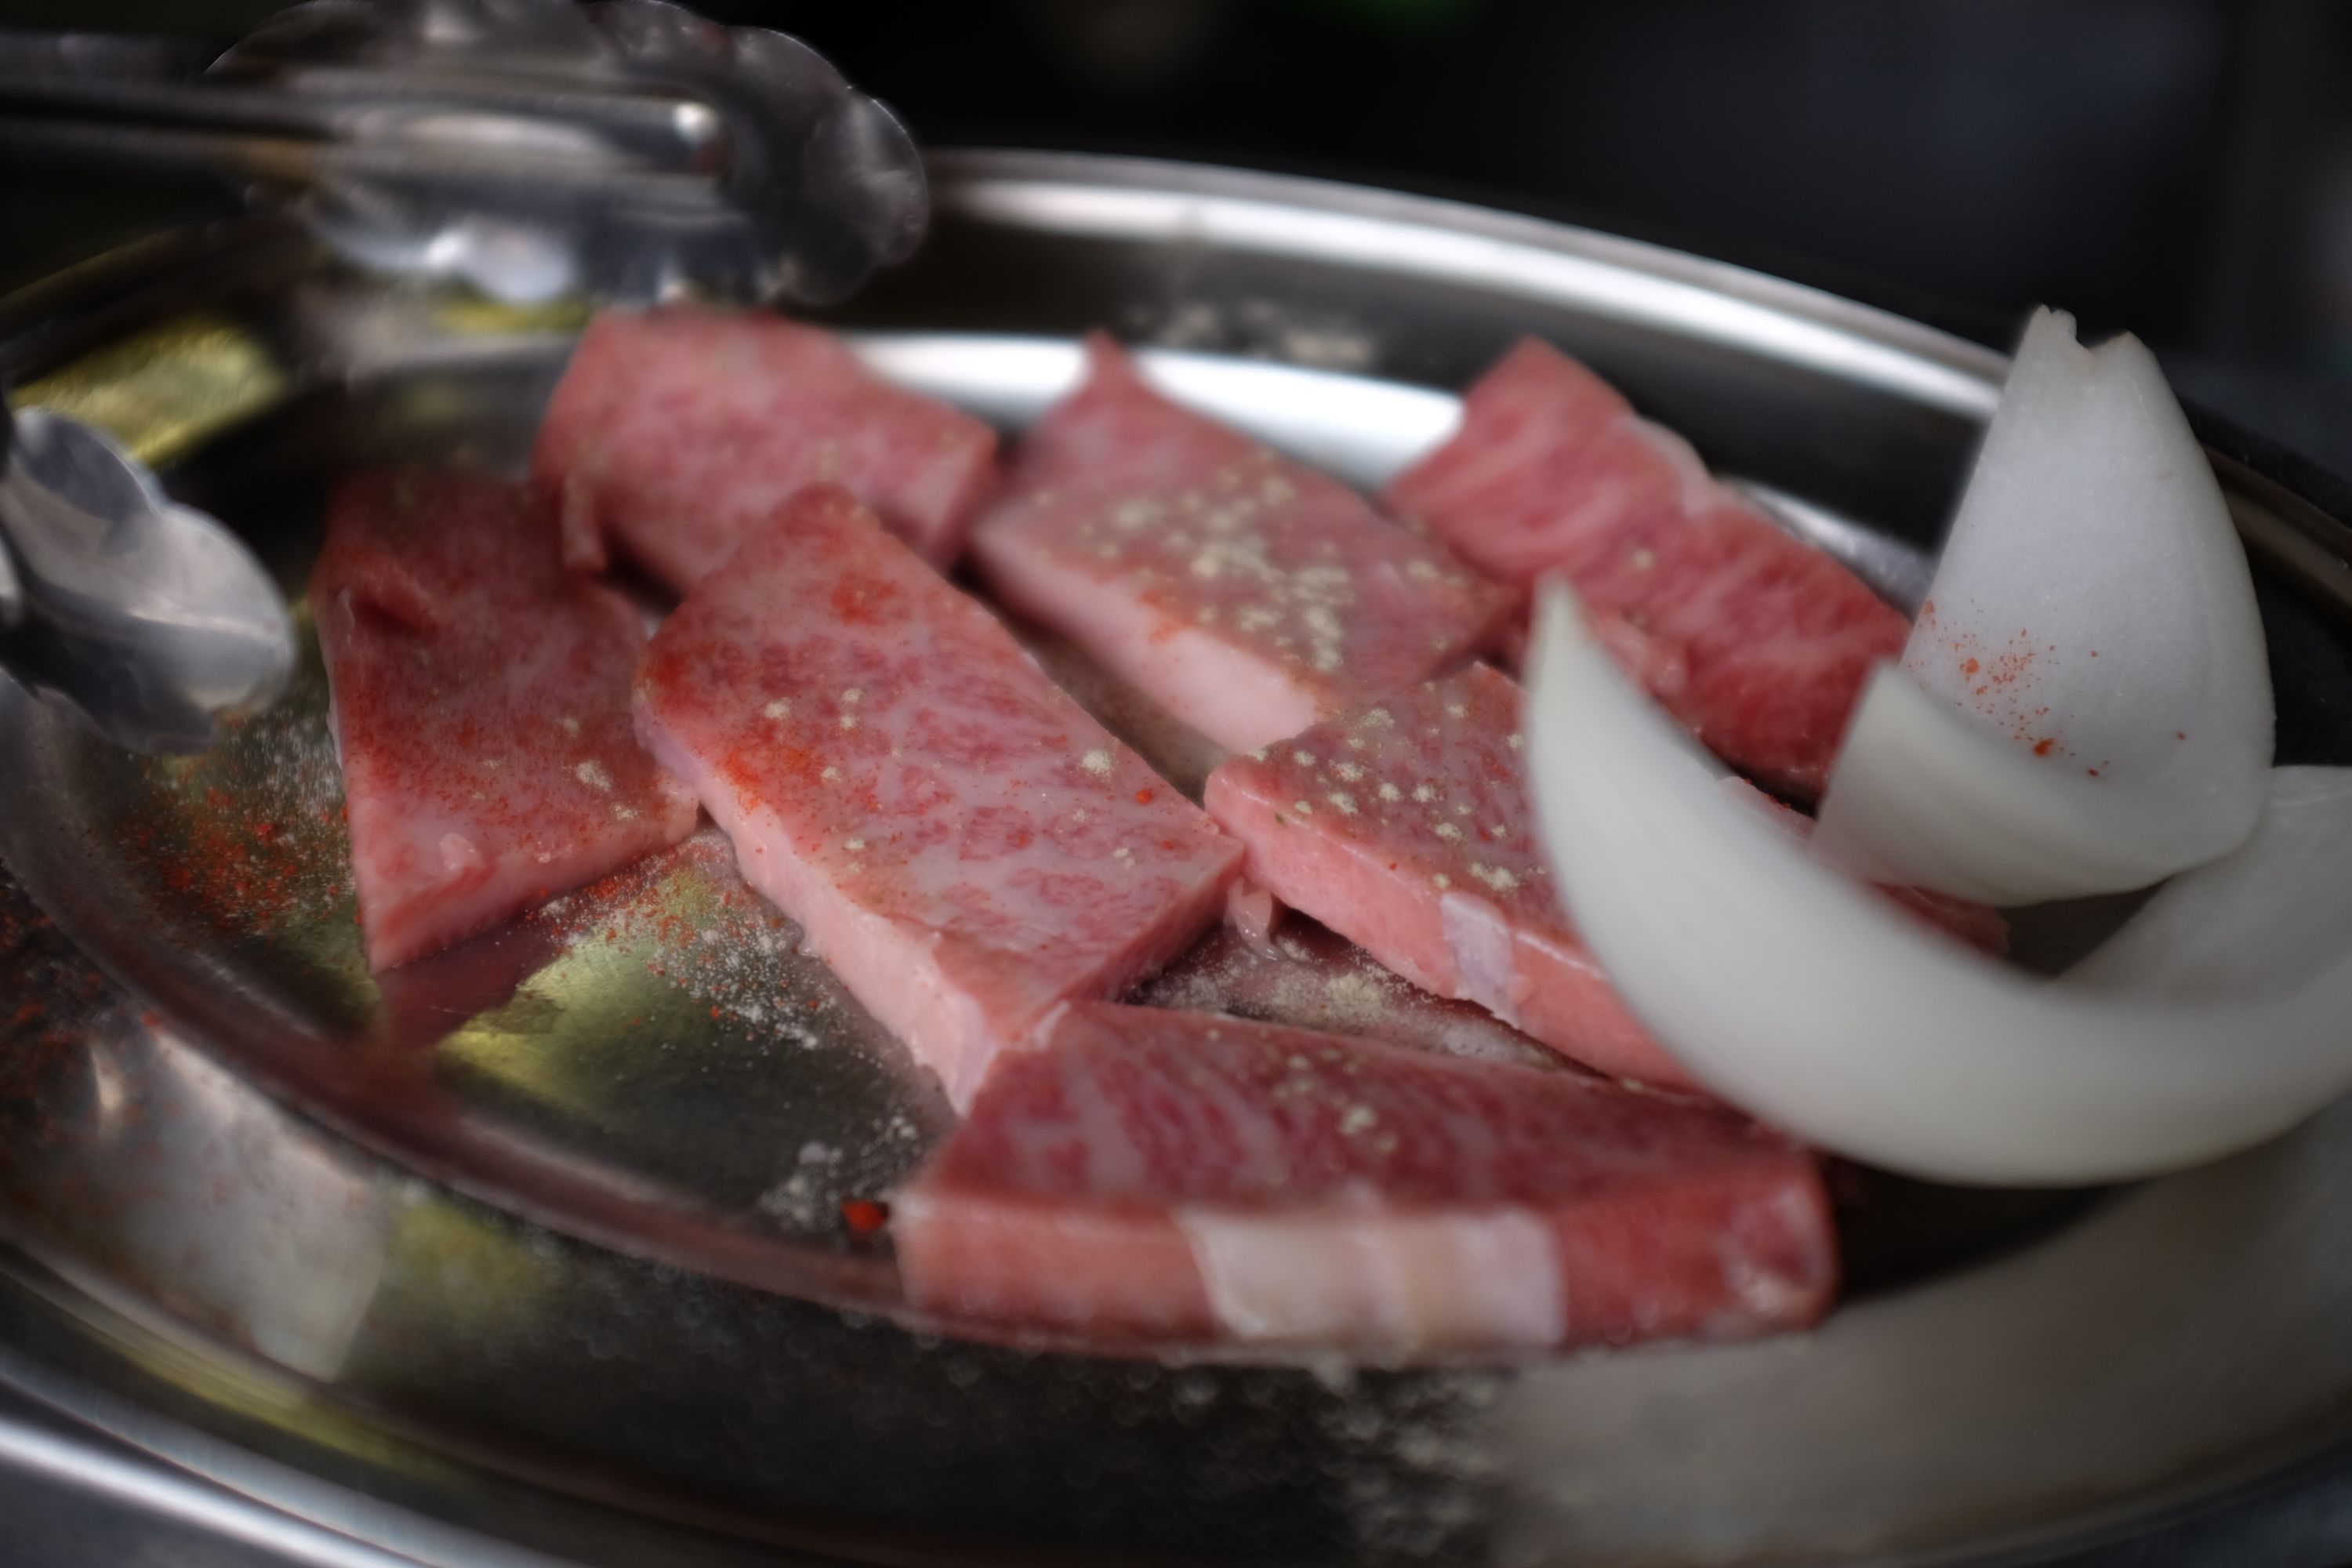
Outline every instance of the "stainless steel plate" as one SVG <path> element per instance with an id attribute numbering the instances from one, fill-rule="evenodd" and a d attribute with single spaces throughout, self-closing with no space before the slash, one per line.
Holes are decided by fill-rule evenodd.
<path id="1" fill-rule="evenodd" d="M 1250 1367 L 1209 1351 L 974 1342 L 901 1315 L 887 1250 L 843 1224 L 842 1200 L 883 1193 L 946 1124 L 938 1091 L 740 884 L 709 836 L 380 984 L 360 962 L 316 659 L 291 700 L 204 759 L 141 763 L 0 690 L 0 851 L 19 887 L 0 895 L 0 1220 L 18 1247 L 19 1331 L 91 1378 L 369 1485 L 519 1529 L 494 1471 L 742 1535 L 816 1542 L 858 1555 L 1235 1555 L 1306 1563 L 1437 1552 L 1532 1562 L 1727 1562 L 2010 1549 L 2167 1507 L 2336 1439 L 2352 1424 L 2352 1257 L 2317 1239 L 2352 1152 L 2346 1111 L 2218 1169 L 2102 1197 L 1952 1194 L 1862 1181 L 1848 1226 L 1860 1297 L 1817 1335 L 1738 1350 L 1672 1349 L 1516 1367 Z M 1073 158 L 971 153 L 941 160 L 932 246 L 844 318 L 884 370 L 1017 426 L 1076 373 L 1075 333 L 1098 324 L 1160 345 L 1156 368 L 1178 393 L 1364 484 L 1444 433 L 1454 387 L 1530 330 L 1583 354 L 1723 464 L 1791 499 L 1782 513 L 1900 592 L 1946 507 L 2001 368 L 1989 352 L 1802 289 L 1624 241 L 1438 203 L 1223 172 Z M 178 493 L 238 522 L 294 588 L 307 572 L 324 484 L 353 464 L 408 459 L 507 469 L 523 454 L 577 318 L 526 318 L 339 272 L 289 234 L 252 224 L 119 260 L 0 315 L 0 365 L 26 395 L 110 421 L 163 461 Z M 2281 695 L 2283 759 L 2352 761 L 2352 668 L 2339 635 L 2347 532 L 2280 484 L 2224 460 L 2222 477 L 2262 565 Z M 1510 1051 L 1508 1033 L 1387 986 L 1336 949 L 1274 977 L 1222 946 L 1195 955 L 1155 993 Z M 1138 737 L 1182 773 L 1183 736 Z"/>

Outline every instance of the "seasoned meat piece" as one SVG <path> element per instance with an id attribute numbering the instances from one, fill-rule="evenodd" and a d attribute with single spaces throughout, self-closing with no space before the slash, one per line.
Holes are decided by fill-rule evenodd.
<path id="1" fill-rule="evenodd" d="M 548 409 L 532 459 L 533 480 L 558 503 L 574 563 L 601 569 L 608 540 L 681 594 L 726 559 L 744 533 L 793 492 L 814 482 L 838 482 L 878 512 L 887 525 L 935 566 L 946 567 L 960 552 L 968 521 L 993 480 L 994 434 L 986 425 L 937 401 L 879 381 L 831 332 L 763 312 L 729 313 L 678 307 L 643 311 L 607 310 L 592 321 Z"/>
<path id="2" fill-rule="evenodd" d="M 1090 380 L 1047 413 L 1015 449 L 1003 494 L 975 526 L 971 553 L 991 591 L 1019 614 L 1055 630 L 1186 724 L 1230 750 L 1247 750 L 1292 734 L 1324 715 L 1455 667 L 1493 641 L 1510 611 L 1510 597 L 1436 544 L 1382 519 L 1344 485 L 1161 397 L 1108 337 L 1089 342 Z"/>
<path id="3" fill-rule="evenodd" d="M 332 694 L 332 713 L 345 783 L 356 891 L 370 965 L 380 970 L 425 955 L 688 835 L 698 815 L 690 789 L 646 756 L 633 734 L 629 690 L 646 641 L 638 612 L 620 596 L 562 566 L 553 517 L 524 487 L 472 478 L 403 471 L 356 476 L 338 489 L 309 591 Z"/>
<path id="4" fill-rule="evenodd" d="M 1519 688 L 1505 675 L 1482 665 L 1414 688 L 1223 766 L 1210 778 L 1204 799 L 1212 816 L 1247 846 L 1244 880 L 1355 941 L 1381 963 L 1440 995 L 1472 1001 L 1561 1053 L 1605 1073 L 1687 1088 L 1694 1081 L 1625 1008 L 1563 911 L 1540 846 L 1523 774 Z M 1997 952 L 2007 934 L 2000 915 L 1983 907 L 1905 889 L 1888 893 L 1906 912 Z M 1738 781 L 1727 782 L 1793 834 L 1811 834 L 1812 822 Z"/>
<path id="5" fill-rule="evenodd" d="M 1868 669 L 1902 653 L 1908 622 L 1829 555 L 1778 529 L 1748 502 L 1718 484 L 1680 437 L 1637 416 L 1622 397 L 1586 368 L 1539 341 L 1527 340 L 1469 390 L 1459 432 L 1391 485 L 1386 500 L 1399 515 L 1430 529 L 1480 570 L 1522 589 L 1556 572 L 1576 588 L 1613 651 L 1652 694 L 1720 758 L 1779 788 L 1807 798 L 1818 795 Z"/>
<path id="6" fill-rule="evenodd" d="M 640 731 L 653 752 L 687 777 L 733 844 L 746 880 L 804 925 L 811 945 L 865 1005 L 939 1074 L 958 1107 L 969 1105 L 1000 1052 L 1021 1047 L 1063 1001 L 1116 995 L 1173 956 L 1217 916 L 1240 849 L 1051 682 L 986 609 L 940 579 L 845 491 L 822 486 L 803 492 L 751 530 L 736 555 L 689 595 L 656 635 L 637 694 Z"/>
<path id="7" fill-rule="evenodd" d="M 1812 1157 L 1734 1113 L 1699 1100 L 1627 1089 L 1580 1074 L 1481 1061 L 1197 1013 L 1082 1003 L 1059 1020 L 1046 1048 L 1006 1061 L 939 1152 L 895 1197 L 893 1227 L 904 1281 L 917 1304 L 948 1313 L 1106 1331 L 1382 1349 L 1565 1345 L 1685 1336 L 1730 1339 L 1809 1324 L 1827 1310 L 1834 1287 L 1836 1250 L 1823 1187 Z"/>

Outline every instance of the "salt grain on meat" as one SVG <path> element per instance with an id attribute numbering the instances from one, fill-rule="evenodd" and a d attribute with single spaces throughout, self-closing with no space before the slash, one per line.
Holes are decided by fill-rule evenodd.
<path id="1" fill-rule="evenodd" d="M 1391 695 L 1374 706 L 1312 728 L 1259 755 L 1233 758 L 1210 777 L 1204 799 L 1212 816 L 1246 845 L 1245 880 L 1356 942 L 1381 963 L 1440 995 L 1473 1001 L 1558 1051 L 1606 1073 L 1688 1088 L 1694 1081 L 1623 1005 L 1563 911 L 1539 845 L 1525 782 L 1520 689 L 1499 671 L 1481 666 Z M 2000 915 L 1983 907 L 1904 889 L 1888 893 L 1906 911 L 1996 952 L 2006 938 Z M 1736 787 L 1793 834 L 1810 833 L 1811 822 L 1741 783 Z"/>
<path id="2" fill-rule="evenodd" d="M 1489 644 L 1510 612 L 1510 595 L 1469 570 L 1443 546 L 1386 521 L 1343 485 L 1160 396 L 1112 341 L 1098 335 L 1089 342 L 1090 380 L 1040 419 L 1014 452 L 1003 494 L 975 526 L 971 553 L 991 591 L 1013 610 L 1064 635 L 1107 668 L 1223 746 L 1244 751 L 1285 737 L 1372 692 L 1411 683 L 1454 667 Z"/>
<path id="3" fill-rule="evenodd" d="M 1204 799 L 1211 815 L 1247 846 L 1246 879 L 1363 946 L 1379 962 L 1437 995 L 1472 1001 L 1557 1050 L 1601 1071 L 1659 1084 L 1690 1085 L 1688 1076 L 1627 1011 L 1563 914 L 1539 847 L 1522 773 L 1518 687 L 1492 668 L 1479 666 L 1438 681 L 1404 689 L 1370 707 L 1313 728 L 1260 755 L 1234 758 L 1211 776 Z"/>

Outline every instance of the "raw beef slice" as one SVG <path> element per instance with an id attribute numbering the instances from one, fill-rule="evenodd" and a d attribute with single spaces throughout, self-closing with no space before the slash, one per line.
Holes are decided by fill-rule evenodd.
<path id="1" fill-rule="evenodd" d="M 574 563 L 601 569 L 607 535 L 655 575 L 683 594 L 728 557 L 743 532 L 801 487 L 835 481 L 866 503 L 932 564 L 944 568 L 960 552 L 967 522 L 993 479 L 995 436 L 987 426 L 940 403 L 879 381 L 832 333 L 763 312 L 730 314 L 687 308 L 603 311 L 590 324 L 548 409 L 532 458 L 533 480 L 558 501 Z"/>
<path id="2" fill-rule="evenodd" d="M 1468 570 L 1443 547 L 1383 520 L 1345 486 L 1159 395 L 1115 343 L 1099 335 L 1089 342 L 1090 380 L 1048 412 L 1014 451 L 1003 492 L 974 528 L 972 556 L 993 594 L 1015 611 L 1062 634 L 1108 668 L 1219 744 L 1236 751 L 1265 744 L 1372 693 L 1423 679 L 1455 666 L 1490 644 L 1511 610 L 1511 596 Z"/>
<path id="3" fill-rule="evenodd" d="M 646 643 L 639 613 L 618 595 L 563 568 L 552 515 L 523 488 L 474 478 L 410 472 L 356 476 L 333 496 L 325 546 L 310 577 L 310 596 L 332 694 L 333 721 L 344 777 L 357 897 L 370 965 L 380 970 L 415 959 L 686 836 L 698 817 L 692 793 L 640 750 L 632 730 L 629 689 Z"/>
<path id="4" fill-rule="evenodd" d="M 1398 515 L 1433 530 L 1475 567 L 1522 588 L 1547 573 L 1560 573 L 1590 606 L 1613 650 L 1660 701 L 1719 757 L 1774 785 L 1807 797 L 1818 795 L 1864 678 L 1877 661 L 1898 657 L 1909 631 L 1906 620 L 1828 555 L 1779 530 L 1748 502 L 1717 484 L 1681 438 L 1637 416 L 1621 395 L 1584 367 L 1544 343 L 1526 340 L 1468 391 L 1461 429 L 1444 446 L 1393 482 L 1386 498 Z"/>
<path id="5" fill-rule="evenodd" d="M 804 925 L 811 945 L 867 1008 L 941 1078 L 954 1104 L 967 1106 L 1000 1051 L 1020 1046 L 1063 1001 L 1115 994 L 1171 957 L 1216 916 L 1240 850 L 1049 681 L 986 610 L 940 579 L 842 489 L 823 486 L 802 493 L 750 532 L 736 556 L 686 599 L 656 633 L 637 692 L 640 731 L 654 752 L 688 779 L 733 843 L 746 880 Z"/>
<path id="6" fill-rule="evenodd" d="M 1473 1001 L 1553 1048 L 1604 1072 L 1669 1086 L 1694 1082 L 1627 1011 L 1561 911 L 1538 842 L 1523 778 L 1518 688 L 1505 675 L 1481 665 L 1438 681 L 1404 689 L 1381 702 L 1223 765 L 1209 780 L 1204 801 L 1212 816 L 1247 847 L 1246 879 L 1360 945 L 1383 964 L 1438 995 Z"/>
<path id="7" fill-rule="evenodd" d="M 904 1282 L 917 1305 L 947 1314 L 1142 1334 L 1393 1349 L 1557 1345 L 1682 1336 L 1727 1339 L 1808 1324 L 1825 1311 L 1834 1289 L 1835 1248 L 1826 1198 L 1812 1158 L 1731 1112 L 1693 1099 L 1630 1090 L 1581 1074 L 1486 1062 L 1196 1013 L 1080 1004 L 1060 1020 L 1046 1048 L 1004 1063 L 961 1125 L 895 1199 L 893 1226 Z"/>
<path id="8" fill-rule="evenodd" d="M 1220 824 L 1246 845 L 1245 880 L 1359 943 L 1381 963 L 1439 995 L 1472 1001 L 1561 1053 L 1610 1074 L 1679 1088 L 1695 1082 L 1624 1007 L 1560 908 L 1539 843 L 1524 780 L 1519 687 L 1495 669 L 1481 666 L 1391 695 L 1382 702 L 1223 765 L 1208 782 L 1204 804 Z M 1967 941 L 1999 951 L 2006 936 L 2000 915 L 1980 906 L 1905 889 L 1888 895 L 1908 911 Z M 1739 792 L 1794 835 L 1810 834 L 1811 821 L 1736 780 Z"/>

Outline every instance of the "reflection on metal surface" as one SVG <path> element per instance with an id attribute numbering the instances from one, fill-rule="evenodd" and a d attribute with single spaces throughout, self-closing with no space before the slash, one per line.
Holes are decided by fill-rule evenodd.
<path id="1" fill-rule="evenodd" d="M 2344 626 L 2352 626 L 2352 558 L 2347 558 L 2347 536 L 2352 536 L 2352 521 L 2326 518 L 2278 483 L 2236 461 L 2216 458 L 2216 468 L 2241 533 L 2257 558 L 2275 566 L 2294 583 L 2297 592 L 2326 606 Z"/>
<path id="2" fill-rule="evenodd" d="M 2340 1186 L 2352 1126 L 2334 1115 L 2247 1163 L 2129 1194 L 2066 1229 L 2071 1210 L 1969 1226 L 1913 1217 L 1896 1281 L 1807 1340 L 1548 1364 L 1368 1371 L 973 1342 L 896 1321 L 888 1257 L 844 1234 L 832 1205 L 883 1187 L 945 1122 L 936 1091 L 803 955 L 788 924 L 743 894 L 721 844 L 707 837 L 384 984 L 359 962 L 322 686 L 313 659 L 285 702 L 205 758 L 141 765 L 0 694 L 0 849 L 41 908 L 0 879 L 0 985 L 40 1012 L 0 1016 L 0 1226 L 88 1293 L 49 1281 L 48 1354 L 97 1367 L 125 1345 L 188 1419 L 510 1531 L 543 1517 L 446 1457 L 714 1531 L 876 1554 L 1250 1557 L 1299 1563 L 1486 1556 L 1499 1521 L 1514 1554 L 1548 1562 L 1935 1550 L 2053 1535 L 2170 1502 L 2341 1432 L 2352 1258 L 2306 1240 Z M 1999 369 L 1980 350 L 1769 280 L 1539 224 L 1339 188 L 1149 165 L 1012 157 L 956 160 L 934 249 L 861 298 L 852 318 L 874 363 L 1015 426 L 1076 371 L 1076 330 L 1141 322 L 1174 350 L 1150 361 L 1171 388 L 1370 485 L 1446 429 L 1456 385 L 1523 330 L 1582 352 L 1728 469 L 1921 545 L 1934 535 Z M 294 345 L 284 385 L 172 474 L 184 499 L 238 515 L 285 586 L 306 574 L 326 481 L 341 467 L 393 459 L 512 469 L 567 351 L 567 315 L 519 316 L 318 270 L 251 309 L 257 341 Z M 2284 600 L 2272 608 L 2286 755 L 2344 746 L 2345 650 L 2322 624 Z M 41 371 L 207 304 L 142 274 L 153 311 L 20 324 L 0 353 Z M 270 1302 L 155 1244 L 175 1224 L 276 1268 L 347 1276 Z M 317 1193 L 289 1196 L 278 1176 L 157 1194 L 142 1183 L 226 1142 Z M 1202 347 L 1305 351 L 1307 327 L 1362 374 L 1221 358 Z M 2284 492 L 2263 500 L 2325 556 L 2342 526 Z M 2009 1356 L 2037 1323 L 2078 1352 L 2072 1368 Z M 1246 208 L 1233 245 L 1192 224 L 1205 195 Z M 1126 191 L 1115 234 L 1073 227 L 1102 190 Z M 1718 1469 L 1737 1507 L 1692 1506 Z M 2028 1229 L 2032 1250 L 1961 1272 Z M 1074 207 L 999 201 L 1062 185 Z M 1190 998 L 1202 955 L 1168 983 Z M 145 1106 L 184 1131 L 137 1128 Z"/>
<path id="3" fill-rule="evenodd" d="M 1752 499 L 1776 524 L 1842 562 L 1885 599 L 1909 613 L 1916 612 L 1933 578 L 1935 554 L 1786 492 L 1754 481 L 1731 479 L 1728 483 Z"/>
<path id="4" fill-rule="evenodd" d="M 2059 1237 L 1933 1289 L 1850 1306 L 1811 1339 L 1750 1353 L 1717 1351 L 1584 1363 L 1530 1374 L 1508 1398 L 1517 1507 L 1502 1558 L 1538 1560 L 1569 1531 L 1599 1559 L 1730 1561 L 1934 1545 L 1960 1520 L 1985 1535 L 2024 1530 L 2053 1511 L 2112 1510 L 2148 1466 L 2228 1480 L 2337 1427 L 2352 1373 L 2352 1338 L 2340 1331 L 2352 1300 L 2352 1258 L 2338 1242 L 2343 1194 L 2352 1183 L 2352 1102 L 2276 1143 L 2220 1164 L 2118 1194 Z M 1887 1496 L 1949 1500 L 1895 1538 L 1863 1524 Z M 2249 1456 L 2217 1439 L 2215 1413 L 2273 1435 L 2270 1453 Z M 2008 1500 L 1999 1511 L 1963 1501 L 1990 1494 Z M 1829 1521 L 1852 1521 L 1844 1535 L 1822 1533 Z M 1705 1474 L 1703 1492 L 1674 1478 Z"/>
<path id="5" fill-rule="evenodd" d="M 1181 165 L 1117 164 L 1037 154 L 1025 169 L 974 171 L 943 159 L 941 205 L 987 222 L 1056 234 L 1178 243 L 1213 251 L 1259 252 L 1372 268 L 1440 283 L 1543 300 L 1726 345 L 1975 417 L 1990 416 L 2005 362 L 2001 356 L 1927 331 L 1890 332 L 1887 319 L 1811 289 L 1616 237 L 1433 200 L 1232 174 L 1188 182 Z M 1329 195 L 1328 205 L 1300 199 L 1309 194 Z"/>
<path id="6" fill-rule="evenodd" d="M 386 1563 L 455 1568 L 547 1568 L 580 1561 L 568 1553 L 559 1559 L 465 1529 L 219 1441 L 84 1377 L 63 1373 L 0 1344 L 0 1386 L 63 1421 L 12 1419 L 9 1406 L 0 1406 L 0 1473 L 14 1468 L 72 1490 L 119 1503 L 143 1521 L 175 1521 L 210 1541 L 226 1540 L 317 1568 L 383 1568 Z M 110 1339 L 152 1347 L 139 1329 L 115 1321 Z M 109 1544 L 102 1537 L 75 1542 L 79 1561 Z M 20 1287 L 0 1268 L 0 1303 Z M 223 1404 L 268 1405 L 228 1395 Z M 130 1531 L 132 1541 L 146 1538 L 144 1527 Z M 93 1318 L 106 1318 L 105 1309 L 91 1305 Z"/>
<path id="7" fill-rule="evenodd" d="M 1250 430 L 1271 446 L 1364 489 L 1376 489 L 1449 436 L 1460 419 L 1460 399 L 1451 394 L 1347 374 L 1164 349 L 1143 349 L 1137 356 L 1147 376 L 1174 399 Z M 853 339 L 863 361 L 893 380 L 957 404 L 992 422 L 1017 428 L 1037 418 L 1051 403 L 1077 385 L 1084 368 L 1083 350 L 1071 341 L 964 334 L 866 333 Z"/>
<path id="8" fill-rule="evenodd" d="M 16 1073 L 0 1082 L 0 1190 L 44 1226 L 74 1237 L 84 1261 L 178 1314 L 285 1366 L 331 1379 L 343 1364 L 383 1268 L 387 1223 L 377 1175 L 342 1148 L 289 1126 L 284 1113 L 178 1037 L 155 1014 L 128 1008 L 91 974 L 76 975 L 77 957 L 13 889 L 0 909 L 7 971 L 49 1000 L 22 1005 L 16 1026 L 0 1036 Z"/>
<path id="9" fill-rule="evenodd" d="M 417 1568 L 415 1557 L 393 1552 L 254 1504 L 152 1464 L 138 1462 L 85 1440 L 0 1419 L 0 1468 L 14 1468 L 68 1489 L 134 1508 L 144 1517 L 171 1521 L 272 1555 L 272 1559 L 323 1568 Z M 78 1542 L 77 1551 L 103 1550 L 107 1542 Z M 501 1561 L 517 1561 L 520 1555 L 500 1552 Z M 495 1543 L 484 1542 L 478 1545 L 497 1552 Z"/>
<path id="10" fill-rule="evenodd" d="M 95 426 L 121 442 L 133 458 L 151 466 L 165 464 L 200 443 L 277 405 L 289 391 L 290 376 L 256 335 L 233 320 L 200 310 L 121 341 L 12 389 L 17 405 L 48 408 Z"/>
<path id="11" fill-rule="evenodd" d="M 387 1224 L 383 1195 L 368 1169 L 335 1146 L 287 1138 L 235 1078 L 185 1047 L 152 1050 L 126 1062 L 113 1041 L 92 1059 L 99 1088 L 97 1131 L 84 1159 L 61 1161 L 43 1172 L 44 1181 L 69 1184 L 117 1217 L 104 1237 L 110 1270 L 149 1281 L 157 1299 L 196 1321 L 218 1325 L 268 1360 L 313 1377 L 332 1379 L 343 1364 L 383 1269 Z"/>

